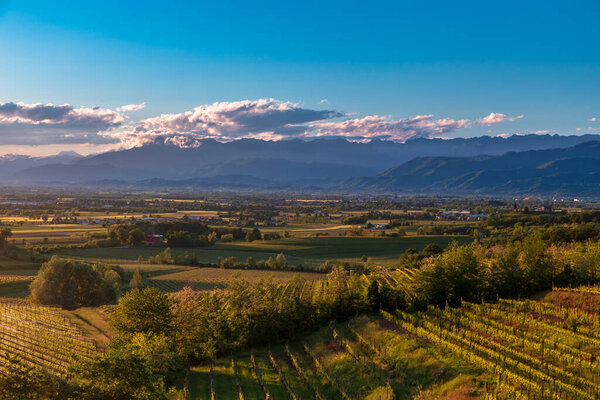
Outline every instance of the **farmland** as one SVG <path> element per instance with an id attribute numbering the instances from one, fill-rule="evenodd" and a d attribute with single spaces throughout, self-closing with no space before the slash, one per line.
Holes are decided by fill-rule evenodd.
<path id="1" fill-rule="evenodd" d="M 239 202 L 201 203 L 169 200 L 153 210 L 155 200 L 138 200 L 135 212 L 119 201 L 119 209 L 107 211 L 70 209 L 28 218 L 3 219 L 0 259 L 0 293 L 6 306 L 0 311 L 6 369 L 11 355 L 19 355 L 22 366 L 39 368 L 69 387 L 86 388 L 108 364 L 132 369 L 118 379 L 125 382 L 141 370 L 137 363 L 146 363 L 154 380 L 165 387 L 150 387 L 151 398 L 170 399 L 163 388 L 191 399 L 366 399 L 597 399 L 600 370 L 595 356 L 600 350 L 600 288 L 576 286 L 600 282 L 597 264 L 600 213 L 589 211 L 550 213 L 517 212 L 510 203 L 490 220 L 479 220 L 481 213 L 459 212 L 413 206 L 410 210 L 359 202 L 276 202 L 276 209 Z M 118 387 L 132 398 L 136 383 Z M 84 364 L 72 363 L 72 353 L 79 354 Z"/>
<path id="2" fill-rule="evenodd" d="M 497 304 L 464 303 L 459 309 L 432 309 L 415 315 L 400 312 L 358 317 L 345 324 L 327 327 L 315 334 L 289 343 L 237 354 L 233 357 L 238 369 L 232 368 L 232 358 L 218 359 L 210 365 L 193 369 L 191 387 L 194 399 L 211 399 L 211 386 L 217 398 L 238 400 L 237 383 L 247 399 L 264 398 L 263 391 L 269 391 L 274 398 L 285 398 L 292 395 L 299 399 L 314 398 L 318 392 L 322 398 L 379 399 L 404 399 L 419 395 L 423 398 L 559 399 L 597 399 L 600 367 L 594 355 L 600 350 L 600 322 L 597 315 L 587 313 L 576 307 L 566 307 L 550 302 L 557 297 L 555 291 L 542 301 L 501 301 Z"/>
<path id="3" fill-rule="evenodd" d="M 3 362 L 6 363 L 11 357 L 15 357 L 22 362 L 29 366 L 40 366 L 56 374 L 65 375 L 73 354 L 85 359 L 89 359 L 97 354 L 96 344 L 91 340 L 58 309 L 47 307 L 41 307 L 23 303 L 1 302 L 0 307 L 0 348 Z"/>
<path id="4" fill-rule="evenodd" d="M 393 265 L 401 254 L 411 247 L 421 251 L 428 243 L 438 244 L 443 249 L 452 241 L 464 243 L 472 239 L 467 237 L 457 236 L 416 236 L 397 238 L 363 237 L 304 237 L 247 243 L 242 241 L 230 243 L 218 243 L 214 246 L 204 248 L 186 249 L 171 249 L 174 256 L 186 253 L 194 253 L 198 258 L 199 262 L 208 263 L 217 263 L 220 258 L 233 256 L 242 261 L 251 256 L 256 260 L 265 260 L 282 252 L 286 257 L 289 263 L 293 265 L 302 264 L 307 266 L 314 267 L 328 260 L 333 261 L 349 261 L 356 262 L 360 261 L 362 256 L 371 257 L 374 262 L 386 265 Z M 136 260 L 140 255 L 144 258 L 158 254 L 163 249 L 149 247 L 132 249 L 127 248 L 93 249 L 70 249 L 59 252 L 65 256 L 107 262 L 123 262 Z"/>

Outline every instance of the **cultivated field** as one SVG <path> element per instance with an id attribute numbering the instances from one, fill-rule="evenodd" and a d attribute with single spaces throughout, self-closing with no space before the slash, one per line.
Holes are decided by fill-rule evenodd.
<path id="1" fill-rule="evenodd" d="M 68 320 L 60 309 L 31 305 L 26 303 L 2 302 L 0 306 L 0 363 L 5 364 L 12 357 L 17 357 L 19 361 L 28 366 L 42 367 L 50 372 L 60 375 L 65 375 L 73 354 L 87 360 L 97 354 L 96 343 L 89 339 L 82 330 Z M 0 371 L 4 371 L 4 366 L 0 366 Z"/>
<path id="2" fill-rule="evenodd" d="M 274 283 L 285 283 L 296 277 L 301 277 L 309 281 L 316 281 L 324 278 L 325 274 L 283 271 L 255 270 L 235 270 L 215 268 L 195 268 L 184 271 L 161 275 L 148 279 L 148 285 L 153 286 L 165 291 L 172 292 L 178 291 L 182 289 L 186 286 L 190 286 L 195 290 L 208 290 L 221 289 L 226 287 L 228 281 L 232 279 L 243 279 L 251 283 L 256 283 L 260 281 L 270 281 Z"/>
<path id="3" fill-rule="evenodd" d="M 459 236 L 413 236 L 396 238 L 382 237 L 303 237 L 265 241 L 221 243 L 208 247 L 189 249 L 180 249 L 172 248 L 171 252 L 174 257 L 188 252 L 196 255 L 199 262 L 204 263 L 217 263 L 222 258 L 233 256 L 240 262 L 244 262 L 247 257 L 252 257 L 255 261 L 266 260 L 270 257 L 275 257 L 280 253 L 285 254 L 288 264 L 295 265 L 301 264 L 307 266 L 315 267 L 328 260 L 333 261 L 343 261 L 360 262 L 363 255 L 371 258 L 373 262 L 384 265 L 393 265 L 401 254 L 409 248 L 423 249 L 427 244 L 432 243 L 444 248 L 453 240 L 464 243 L 473 239 L 469 237 Z M 138 248 L 103 248 L 81 249 L 67 249 L 60 252 L 63 256 L 114 263 L 120 263 L 135 260 L 140 256 L 146 259 L 150 256 L 154 256 L 164 249 L 157 247 L 140 247 Z"/>

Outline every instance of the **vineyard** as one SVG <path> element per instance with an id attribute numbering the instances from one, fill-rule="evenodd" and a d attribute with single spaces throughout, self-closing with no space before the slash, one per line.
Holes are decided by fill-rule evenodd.
<path id="1" fill-rule="evenodd" d="M 302 340 L 260 349 L 217 360 L 210 366 L 195 368 L 192 372 L 192 394 L 199 399 L 377 399 L 428 398 L 537 399 L 594 400 L 600 398 L 600 361 L 597 357 L 600 351 L 600 316 L 577 307 L 567 307 L 557 303 L 554 296 L 564 291 L 556 290 L 541 301 L 500 300 L 497 304 L 477 304 L 464 302 L 461 308 L 443 310 L 432 308 L 423 313 L 381 312 L 380 316 L 358 317 L 345 324 L 332 325 Z M 564 292 L 581 294 L 583 290 L 569 289 Z"/>
<path id="2" fill-rule="evenodd" d="M 565 307 L 545 301 L 526 301 L 500 300 L 498 304 L 482 304 L 464 303 L 460 309 L 439 310 L 431 308 L 428 312 L 416 314 L 398 313 L 394 315 L 382 311 L 383 317 L 403 330 L 438 346 L 496 376 L 496 380 L 489 394 L 489 398 L 552 399 L 598 399 L 600 395 L 600 363 L 597 358 L 600 347 L 600 319 L 597 314 L 590 314 L 574 307 Z"/>
<path id="3" fill-rule="evenodd" d="M 458 365 L 445 358 L 443 354 L 433 354 L 407 334 L 387 329 L 383 319 L 363 317 L 352 320 L 349 324 L 332 325 L 302 340 L 237 354 L 232 358 L 222 358 L 207 366 L 193 368 L 191 376 L 191 393 L 193 399 L 273 399 L 322 400 L 337 399 L 352 400 L 359 399 L 380 400 L 403 399 L 420 392 L 415 382 L 422 382 L 430 387 L 431 393 L 442 396 L 477 391 L 474 369 L 466 364 Z M 450 388 L 442 388 L 443 384 Z"/>
<path id="4" fill-rule="evenodd" d="M 0 358 L 5 362 L 14 357 L 27 366 L 40 367 L 50 372 L 61 376 L 66 374 L 73 354 L 87 360 L 97 354 L 96 344 L 85 337 L 83 332 L 69 322 L 59 309 L 26 304 L 6 303 L 2 302 L 0 306 Z M 0 366 L 0 372 L 4 372 L 4 368 Z"/>

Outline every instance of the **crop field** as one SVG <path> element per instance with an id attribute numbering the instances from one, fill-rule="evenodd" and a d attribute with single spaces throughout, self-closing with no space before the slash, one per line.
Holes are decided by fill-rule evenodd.
<path id="1" fill-rule="evenodd" d="M 84 359 L 88 359 L 97 354 L 96 344 L 85 336 L 83 332 L 73 324 L 69 320 L 59 309 L 30 305 L 26 303 L 15 303 L 1 302 L 0 307 L 0 371 L 4 371 L 2 365 L 11 357 L 17 357 L 25 365 L 44 368 L 50 372 L 60 375 L 64 375 L 71 361 L 71 355 L 75 354 Z"/>
<path id="2" fill-rule="evenodd" d="M 181 290 L 187 285 L 191 286 L 195 290 L 211 290 L 224 288 L 229 280 L 233 278 L 238 278 L 243 279 L 251 283 L 256 283 L 262 280 L 267 280 L 277 283 L 285 283 L 290 281 L 293 277 L 300 276 L 309 281 L 316 281 L 324 278 L 325 274 L 299 272 L 258 270 L 235 270 L 215 268 L 193 268 L 185 271 L 162 275 L 150 278 L 147 282 L 149 286 L 153 286 L 168 292 L 173 292 Z"/>
<path id="3" fill-rule="evenodd" d="M 496 376 L 498 384 L 493 391 L 495 398 L 546 399 L 597 399 L 600 393 L 600 364 L 596 356 L 600 350 L 600 318 L 577 307 L 567 307 L 547 301 L 525 301 L 502 300 L 497 304 L 480 304 L 464 303 L 461 308 L 441 310 L 431 309 L 425 313 L 412 315 L 400 312 L 395 315 L 383 313 L 385 319 L 400 329 L 449 351 L 458 357 Z"/>
<path id="4" fill-rule="evenodd" d="M 208 399 L 214 398 L 227 400 L 250 399 L 265 399 L 268 395 L 273 399 L 353 399 L 407 399 L 421 392 L 431 394 L 433 398 L 475 398 L 485 392 L 485 383 L 477 380 L 480 371 L 442 351 L 421 343 L 409 335 L 389 328 L 384 320 L 376 317 L 360 317 L 347 324 L 324 329 L 302 340 L 260 348 L 237 354 L 233 357 L 218 359 L 210 366 L 192 368 L 190 383 L 191 399 Z"/>
<path id="5" fill-rule="evenodd" d="M 267 259 L 281 253 L 285 254 L 288 264 L 295 265 L 300 264 L 314 267 L 328 260 L 349 261 L 358 262 L 364 254 L 369 257 L 375 262 L 387 265 L 393 264 L 402 253 L 411 247 L 421 251 L 430 242 L 444 248 L 453 240 L 462 243 L 470 241 L 471 237 L 457 236 L 413 236 L 400 238 L 366 237 L 306 237 L 282 239 L 269 241 L 218 243 L 214 246 L 190 249 L 171 249 L 173 257 L 187 252 L 196 254 L 199 262 L 210 263 L 217 263 L 220 258 L 234 256 L 239 261 L 245 261 L 247 257 L 252 257 L 255 261 Z M 60 251 L 63 256 L 117 263 L 135 260 L 141 255 L 144 259 L 157 254 L 164 249 L 158 247 L 141 247 L 137 248 L 111 248 L 71 249 Z"/>
<path id="6" fill-rule="evenodd" d="M 264 399 L 268 392 L 273 399 L 406 399 L 410 398 L 495 399 L 597 399 L 600 394 L 600 362 L 596 356 L 600 350 L 600 317 L 586 309 L 589 303 L 581 300 L 595 297 L 594 306 L 600 305 L 600 289 L 557 289 L 540 301 L 501 300 L 496 304 L 477 304 L 464 302 L 461 308 L 434 309 L 414 314 L 400 312 L 358 317 L 345 324 L 333 325 L 307 337 L 284 344 L 276 344 L 216 360 L 212 365 L 194 368 L 191 375 L 190 388 L 193 399 Z"/>

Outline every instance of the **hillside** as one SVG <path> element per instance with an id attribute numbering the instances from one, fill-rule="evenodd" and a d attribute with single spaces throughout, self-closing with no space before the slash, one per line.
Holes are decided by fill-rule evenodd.
<path id="1" fill-rule="evenodd" d="M 527 136 L 462 138 L 448 140 L 436 139 L 419 139 L 409 140 L 404 143 L 376 140 L 366 143 L 353 142 L 343 139 L 331 139 L 266 141 L 251 139 L 245 139 L 224 143 L 213 140 L 203 140 L 199 147 L 187 148 L 161 144 L 154 144 L 84 157 L 68 154 L 48 158 L 16 157 L 5 157 L 0 160 L 0 180 L 16 184 L 79 184 L 83 183 L 109 185 L 113 182 L 117 186 L 127 184 L 144 187 L 153 186 L 237 187 L 241 185 L 256 188 L 308 187 L 313 186 L 324 188 L 333 186 L 344 180 L 361 176 L 372 176 L 416 157 L 469 157 L 485 155 L 492 156 L 510 152 L 568 147 L 599 138 L 593 135 L 574 136 L 544 135 L 525 135 Z M 249 179 L 227 180 L 222 177 L 245 176 L 264 181 L 253 181 Z M 200 178 L 209 180 L 189 181 L 182 184 L 177 182 Z M 158 178 L 165 181 L 151 181 Z"/>
<path id="2" fill-rule="evenodd" d="M 431 193 L 476 194 L 505 194 L 522 195 L 533 194 L 585 196 L 596 196 L 600 194 L 600 142 L 594 141 L 563 149 L 535 150 L 520 152 L 512 152 L 497 156 L 459 157 L 419 157 L 388 170 L 374 177 L 366 177 L 349 180 L 343 185 L 344 189 L 387 191 L 401 191 Z"/>

